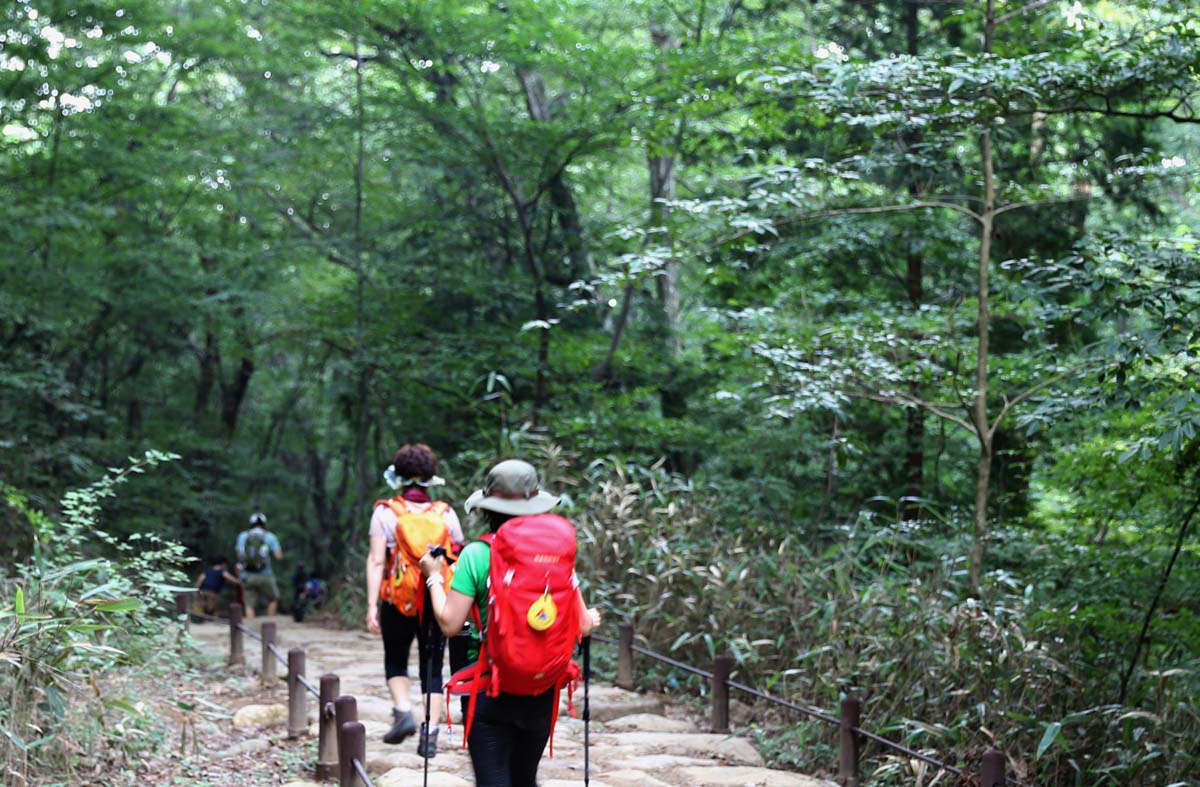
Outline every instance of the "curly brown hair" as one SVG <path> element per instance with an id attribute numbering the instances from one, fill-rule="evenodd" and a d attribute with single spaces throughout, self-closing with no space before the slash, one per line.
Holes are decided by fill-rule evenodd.
<path id="1" fill-rule="evenodd" d="M 437 473 L 437 461 L 436 456 L 430 447 L 424 444 L 405 444 L 399 448 L 394 457 L 393 464 L 395 473 L 403 478 L 427 480 Z"/>

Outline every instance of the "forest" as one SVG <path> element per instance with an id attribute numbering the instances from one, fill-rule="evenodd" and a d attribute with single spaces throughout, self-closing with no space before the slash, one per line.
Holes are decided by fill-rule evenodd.
<path id="1" fill-rule="evenodd" d="M 697 664 L 731 653 L 739 679 L 820 708 L 857 695 L 874 730 L 961 764 L 989 745 L 1004 749 L 1023 785 L 1188 785 L 1200 766 L 1200 323 L 1200 16 L 1188 0 L 8 0 L 0 11 L 0 485 L 0 724 L 7 747 L 46 765 L 77 756 L 88 730 L 68 727 L 64 682 L 114 658 L 67 645 L 101 630 L 63 629 L 53 667 L 39 668 L 21 632 L 34 608 L 67 618 L 92 589 L 128 622 L 103 636 L 151 643 L 156 623 L 121 598 L 163 599 L 208 556 L 229 551 L 252 510 L 268 513 L 286 560 L 326 576 L 349 625 L 360 625 L 368 519 L 393 453 L 404 442 L 427 442 L 439 455 L 445 499 L 459 506 L 494 461 L 515 455 L 533 461 L 580 531 L 585 585 L 611 622 L 633 621 L 646 644 Z M 836 734 L 802 719 L 758 715 L 753 729 L 775 763 L 812 773 L 836 761 Z M 870 784 L 915 784 L 911 762 L 873 752 Z M 686 676 L 647 678 L 700 691 Z"/>

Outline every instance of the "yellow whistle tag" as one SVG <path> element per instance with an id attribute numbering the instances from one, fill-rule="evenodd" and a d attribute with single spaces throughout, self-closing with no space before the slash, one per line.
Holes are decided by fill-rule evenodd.
<path id="1" fill-rule="evenodd" d="M 528 610 L 527 619 L 531 628 L 537 631 L 545 631 L 553 624 L 557 616 L 557 608 L 549 593 L 545 593 L 542 597 L 535 601 Z"/>

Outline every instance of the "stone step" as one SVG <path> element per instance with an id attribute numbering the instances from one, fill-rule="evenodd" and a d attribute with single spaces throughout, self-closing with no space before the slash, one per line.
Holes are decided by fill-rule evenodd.
<path id="1" fill-rule="evenodd" d="M 807 776 L 763 767 L 763 758 L 748 739 L 704 732 L 698 723 L 666 716 L 662 699 L 603 685 L 591 685 L 588 692 L 592 722 L 590 730 L 590 785 L 596 787 L 836 787 L 835 783 Z M 378 787 L 409 787 L 423 782 L 426 762 L 416 752 L 416 735 L 397 745 L 383 744 L 381 738 L 392 723 L 392 703 L 383 678 L 382 647 L 379 638 L 360 631 L 340 631 L 294 623 L 289 618 L 276 617 L 280 649 L 303 647 L 308 649 L 307 674 L 313 680 L 325 671 L 339 675 L 341 693 L 354 695 L 367 738 L 366 767 Z M 579 787 L 584 777 L 584 722 L 567 714 L 568 702 L 564 692 L 554 738 L 554 757 L 544 756 L 539 769 L 540 787 Z M 440 726 L 438 755 L 428 761 L 430 787 L 472 787 L 474 781 L 469 755 L 461 746 L 463 727 L 458 701 L 451 701 L 453 733 L 447 733 L 444 721 Z M 238 708 L 233 724 L 247 730 L 285 725 L 287 712 L 278 687 L 256 697 L 270 696 L 268 705 L 261 698 Z M 200 624 L 192 627 L 194 639 L 213 653 L 224 653 L 228 646 L 228 627 L 223 624 Z M 257 642 L 246 639 L 247 674 L 256 673 L 259 663 Z M 420 687 L 414 679 L 409 697 L 419 721 L 423 714 Z M 307 780 L 294 780 L 283 787 L 326 787 Z M 577 712 L 583 711 L 583 686 L 572 695 Z M 419 674 L 415 647 L 408 667 L 412 676 Z M 310 720 L 315 720 L 316 702 L 309 701 Z M 308 730 L 315 736 L 319 728 L 313 723 Z"/>

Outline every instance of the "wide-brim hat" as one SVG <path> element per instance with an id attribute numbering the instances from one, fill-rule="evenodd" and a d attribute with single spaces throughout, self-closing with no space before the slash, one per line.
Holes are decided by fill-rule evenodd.
<path id="1" fill-rule="evenodd" d="M 479 508 L 503 514 L 517 516 L 545 513 L 558 504 L 560 498 L 540 490 L 536 469 L 526 461 L 512 459 L 500 462 L 489 470 L 484 488 L 474 492 L 463 505 L 468 512 Z"/>

